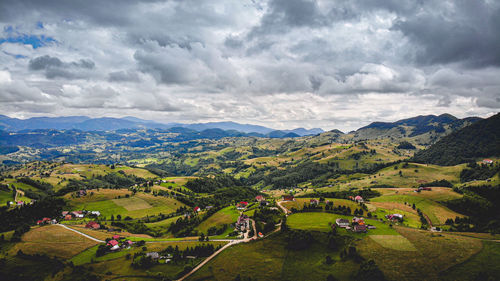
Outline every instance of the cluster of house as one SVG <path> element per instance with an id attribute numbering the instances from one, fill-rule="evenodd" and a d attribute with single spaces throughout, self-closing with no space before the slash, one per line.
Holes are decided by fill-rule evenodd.
<path id="1" fill-rule="evenodd" d="M 57 224 L 57 220 L 56 219 L 52 219 L 47 217 L 45 217 L 43 218 L 42 219 L 37 221 L 37 225 L 56 224 Z"/>
<path id="2" fill-rule="evenodd" d="M 126 240 L 125 238 L 118 235 L 113 235 L 112 240 L 109 240 L 106 245 L 111 247 L 110 250 L 113 251 L 120 250 L 118 249 L 128 248 L 133 245 L 133 242 L 129 240 Z"/>
<path id="3" fill-rule="evenodd" d="M 354 197 L 353 196 L 349 196 L 348 199 L 354 201 L 358 203 L 364 203 L 364 199 L 360 196 L 358 195 Z"/>
<path id="4" fill-rule="evenodd" d="M 388 220 L 393 221 L 403 221 L 403 215 L 399 214 L 395 213 L 397 214 L 390 214 L 385 216 Z"/>
<path id="5" fill-rule="evenodd" d="M 375 229 L 376 227 L 371 225 L 367 225 L 364 220 L 364 218 L 362 218 L 354 217 L 351 222 L 347 219 L 339 218 L 336 221 L 336 226 L 350 230 L 357 233 L 363 232 L 367 232 L 368 229 Z M 335 225 L 331 226 L 335 228 Z"/>
<path id="6" fill-rule="evenodd" d="M 21 201 L 11 201 L 9 202 L 9 206 L 23 206 L 27 204 L 34 204 L 32 203 L 36 200 L 32 200 L 34 201 L 27 203 L 29 202 L 25 202 L 20 200 Z"/>
<path id="7" fill-rule="evenodd" d="M 199 207 L 197 206 L 193 208 L 193 211 L 196 213 L 201 211 L 203 210 Z M 206 205 L 205 210 L 209 210 L 213 208 L 213 206 L 207 206 Z M 188 215 L 187 213 L 186 215 Z"/>
<path id="8" fill-rule="evenodd" d="M 147 252 L 145 256 L 150 258 L 154 260 L 163 259 L 165 260 L 165 263 L 169 263 L 172 259 L 174 257 L 170 254 L 165 255 L 167 256 L 162 256 L 157 252 Z M 197 257 L 193 256 L 186 256 L 186 258 L 188 258 L 193 259 Z"/>
<path id="9" fill-rule="evenodd" d="M 65 220 L 70 220 L 74 219 L 83 218 L 87 216 L 91 216 L 98 217 L 100 216 L 100 212 L 98 211 L 90 211 L 82 210 L 80 211 L 63 211 L 61 214 L 62 218 Z"/>
<path id="10" fill-rule="evenodd" d="M 100 224 L 94 221 L 91 221 L 87 223 L 85 227 L 87 228 L 94 229 L 100 229 Z"/>

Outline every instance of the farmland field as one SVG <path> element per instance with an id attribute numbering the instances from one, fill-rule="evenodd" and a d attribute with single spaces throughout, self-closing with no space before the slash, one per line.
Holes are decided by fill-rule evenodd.
<path id="1" fill-rule="evenodd" d="M 391 249 L 387 241 L 382 242 L 380 238 L 371 239 L 363 239 L 357 243 L 357 248 L 363 257 L 376 260 L 377 264 L 389 280 L 436 280 L 439 272 L 466 260 L 481 249 L 481 241 L 475 239 L 446 234 L 432 234 L 430 232 L 401 227 L 396 227 L 397 231 L 413 245 L 417 251 L 403 251 L 399 249 Z M 385 247 L 380 244 L 388 245 Z M 422 268 L 426 268 L 425 272 Z"/>
<path id="2" fill-rule="evenodd" d="M 290 228 L 297 229 L 317 231 L 328 232 L 331 230 L 330 224 L 335 224 L 335 221 L 337 218 L 352 219 L 352 216 L 347 216 L 328 213 L 316 212 L 305 212 L 290 215 L 287 219 L 287 223 Z M 394 229 L 390 228 L 388 223 L 386 224 L 382 222 L 375 220 L 369 219 L 365 219 L 365 222 L 376 227 L 376 229 L 370 229 L 367 234 L 358 233 L 353 235 L 357 236 L 374 235 L 400 235 Z M 339 232 L 340 234 L 353 233 L 344 229 L 340 229 Z"/>
<path id="3" fill-rule="evenodd" d="M 75 255 L 84 250 L 97 244 L 98 243 L 74 232 L 55 225 L 48 225 L 50 226 L 36 227 L 34 228 L 22 236 L 22 241 L 18 243 L 10 250 L 11 254 L 15 254 L 18 250 L 22 250 L 24 253 L 29 254 L 44 253 L 50 256 L 54 256 L 67 259 Z"/>
<path id="4" fill-rule="evenodd" d="M 236 210 L 235 206 L 230 206 L 220 210 L 201 223 L 196 229 L 200 232 L 204 233 L 206 234 L 208 229 L 213 226 L 219 226 L 223 224 L 230 224 L 236 222 L 239 216 L 239 212 L 240 211 Z"/>

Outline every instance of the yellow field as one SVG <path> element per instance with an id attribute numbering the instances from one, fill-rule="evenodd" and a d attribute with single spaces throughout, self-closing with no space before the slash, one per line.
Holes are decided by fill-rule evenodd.
<path id="1" fill-rule="evenodd" d="M 132 197 L 128 198 L 112 199 L 113 202 L 118 205 L 123 207 L 128 211 L 132 211 L 144 209 L 151 208 L 152 206 L 142 199 L 137 197 Z"/>
<path id="2" fill-rule="evenodd" d="M 22 236 L 22 241 L 16 244 L 10 251 L 11 254 L 15 254 L 18 250 L 22 250 L 25 254 L 34 254 L 41 253 L 62 258 L 67 259 L 98 243 L 74 232 L 66 229 L 60 226 L 52 225 L 39 227 L 34 228 Z"/>
<path id="3" fill-rule="evenodd" d="M 369 238 L 373 239 L 376 242 L 380 245 L 386 248 L 392 249 L 400 251 L 417 251 L 417 250 L 413 244 L 407 239 L 403 236 L 399 235 L 369 235 Z"/>

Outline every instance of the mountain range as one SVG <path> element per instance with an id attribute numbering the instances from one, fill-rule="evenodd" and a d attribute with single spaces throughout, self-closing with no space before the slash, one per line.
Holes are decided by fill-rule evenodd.
<path id="1" fill-rule="evenodd" d="M 277 130 L 263 126 L 248 124 L 242 124 L 234 122 L 214 122 L 189 124 L 175 123 L 161 123 L 129 116 L 121 118 L 106 117 L 98 118 L 92 118 L 84 116 L 52 117 L 35 117 L 26 119 L 11 118 L 0 114 L 0 130 L 15 132 L 32 130 L 45 129 L 65 130 L 74 129 L 85 131 L 110 131 L 124 129 L 167 129 L 175 127 L 182 127 L 201 132 L 208 129 L 219 129 L 227 131 L 236 131 L 248 134 L 257 134 L 258 136 L 277 137 L 282 137 L 286 136 L 291 137 L 311 135 L 315 135 L 324 132 L 319 128 L 308 129 L 302 128 L 298 128 L 290 130 Z"/>

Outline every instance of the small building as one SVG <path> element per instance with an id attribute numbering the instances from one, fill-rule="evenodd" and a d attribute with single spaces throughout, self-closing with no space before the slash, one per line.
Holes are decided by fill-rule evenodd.
<path id="1" fill-rule="evenodd" d="M 257 195 L 255 198 L 256 201 L 259 202 L 264 201 L 265 200 L 264 196 L 260 195 Z"/>
<path id="2" fill-rule="evenodd" d="M 73 218 L 74 217 L 70 214 L 68 214 L 63 218 L 66 220 L 72 220 Z"/>
<path id="3" fill-rule="evenodd" d="M 63 211 L 61 214 L 62 217 L 64 217 L 70 213 L 67 211 Z"/>
<path id="4" fill-rule="evenodd" d="M 101 215 L 100 212 L 101 211 L 90 211 L 89 214 L 93 216 L 96 216 L 97 217 Z"/>
<path id="5" fill-rule="evenodd" d="M 358 196 L 355 197 L 354 200 L 355 201 L 359 203 L 363 203 L 364 201 L 362 197 L 358 195 Z"/>
<path id="6" fill-rule="evenodd" d="M 365 218 L 361 218 L 355 217 L 352 219 L 352 224 L 355 225 L 363 225 L 365 224 L 364 219 Z"/>
<path id="7" fill-rule="evenodd" d="M 336 219 L 336 224 L 340 227 L 344 228 L 349 226 L 349 220 L 340 218 Z"/>
<path id="8" fill-rule="evenodd" d="M 236 206 L 236 207 L 238 210 L 242 210 L 246 208 L 248 204 L 248 202 L 244 201 L 239 202 Z"/>
<path id="9" fill-rule="evenodd" d="M 239 216 L 235 226 L 238 230 L 243 231 L 249 228 L 250 226 L 249 221 L 249 217 L 245 214 L 243 214 Z"/>
<path id="10" fill-rule="evenodd" d="M 313 205 L 318 205 L 319 203 L 320 202 L 316 199 L 310 199 L 310 204 Z"/>
<path id="11" fill-rule="evenodd" d="M 97 222 L 93 221 L 91 221 L 87 223 L 85 227 L 87 228 L 94 229 L 99 229 L 100 227 L 100 226 Z"/>
<path id="12" fill-rule="evenodd" d="M 386 215 L 386 218 L 389 220 L 393 221 L 397 220 L 402 221 L 403 219 L 403 215 L 399 214 L 388 214 L 390 215 Z"/>
<path id="13" fill-rule="evenodd" d="M 160 256 L 158 252 L 148 252 L 150 253 L 146 253 L 146 257 L 148 257 L 152 259 L 156 259 L 155 260 L 160 258 Z"/>
<path id="14" fill-rule="evenodd" d="M 197 206 L 194 208 L 194 212 L 200 212 L 201 210 L 201 208 Z"/>
<path id="15" fill-rule="evenodd" d="M 113 235 L 112 238 L 112 239 L 117 240 L 121 239 L 121 236 L 117 235 Z"/>
<path id="16" fill-rule="evenodd" d="M 39 225 L 52 224 L 52 220 L 49 218 L 45 217 L 42 219 L 37 221 L 37 225 Z"/>
<path id="17" fill-rule="evenodd" d="M 358 233 L 363 232 L 367 232 L 367 226 L 363 224 L 364 225 L 357 224 L 359 225 L 354 225 L 352 229 L 354 233 L 355 232 Z"/>
<path id="18" fill-rule="evenodd" d="M 485 164 L 492 164 L 493 162 L 493 160 L 489 159 L 484 159 L 482 162 Z"/>
<path id="19" fill-rule="evenodd" d="M 295 199 L 293 195 L 283 195 L 283 197 L 282 197 L 284 201 L 295 201 Z"/>
<path id="20" fill-rule="evenodd" d="M 75 218 L 84 218 L 85 214 L 84 216 L 83 211 L 74 211 L 70 213 L 72 214 L 71 215 Z"/>

